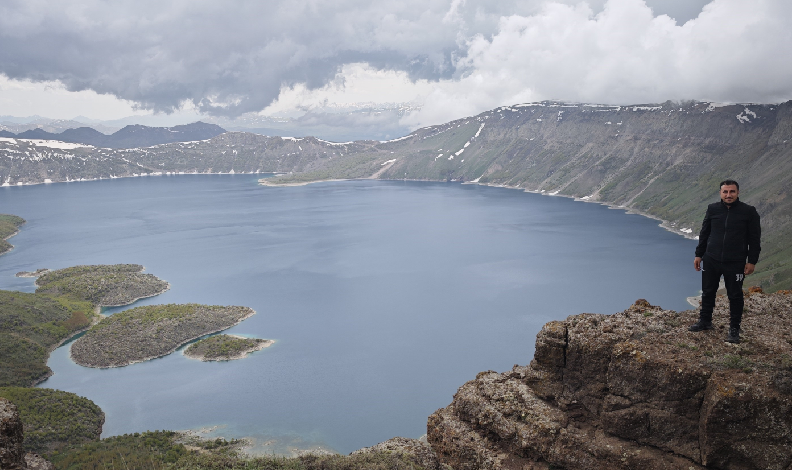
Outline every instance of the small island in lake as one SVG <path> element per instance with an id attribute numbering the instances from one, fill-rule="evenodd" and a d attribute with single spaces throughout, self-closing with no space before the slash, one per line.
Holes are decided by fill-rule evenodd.
<path id="1" fill-rule="evenodd" d="M 195 304 L 168 304 L 136 307 L 113 315 L 103 319 L 72 345 L 71 356 L 76 363 L 84 366 L 100 368 L 120 367 L 170 354 L 183 344 L 208 334 L 224 330 L 255 314 L 254 310 L 247 307 L 235 306 L 211 306 Z"/>
<path id="2" fill-rule="evenodd" d="M 46 272 L 40 275 L 36 281 L 37 293 L 66 297 L 71 299 L 88 301 L 98 306 L 117 306 L 128 305 L 139 299 L 153 296 L 163 293 L 170 288 L 168 283 L 151 274 L 143 274 L 144 266 L 136 264 L 116 264 L 114 265 L 83 265 Z"/>
<path id="3" fill-rule="evenodd" d="M 248 338 L 232 335 L 221 334 L 203 339 L 196 342 L 187 347 L 184 352 L 185 356 L 203 361 L 225 361 L 239 359 L 243 358 L 252 352 L 266 348 L 272 345 L 275 341 L 255 338 Z"/>

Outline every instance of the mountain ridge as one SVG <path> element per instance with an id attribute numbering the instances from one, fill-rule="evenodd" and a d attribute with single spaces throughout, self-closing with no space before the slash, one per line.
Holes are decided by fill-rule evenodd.
<path id="1" fill-rule="evenodd" d="M 194 123 L 169 127 L 152 127 L 141 125 L 128 125 L 110 135 L 104 134 L 90 127 L 80 127 L 67 129 L 59 133 L 49 132 L 41 128 L 31 129 L 15 134 L 7 130 L 0 131 L 0 137 L 23 139 L 50 140 L 78 144 L 82 144 L 104 148 L 124 149 L 157 145 L 161 144 L 209 139 L 226 132 L 226 130 L 214 124 L 209 124 L 198 121 Z"/>
<path id="2" fill-rule="evenodd" d="M 89 148 L 55 149 L 20 141 L 0 140 L 0 169 L 0 185 L 7 185 L 172 173 L 280 173 L 284 175 L 266 180 L 270 184 L 299 184 L 325 180 L 364 178 L 468 182 L 501 186 L 607 204 L 663 220 L 667 228 L 691 237 L 697 233 L 707 205 L 717 199 L 717 183 L 729 177 L 741 182 L 742 199 L 758 208 L 763 224 L 763 249 L 757 272 L 750 280 L 769 290 L 792 287 L 792 198 L 789 193 L 792 182 L 792 102 L 764 105 L 746 104 L 724 105 L 702 102 L 647 104 L 627 106 L 596 105 L 547 101 L 502 107 L 440 125 L 421 128 L 404 137 L 387 141 L 328 142 L 314 137 L 292 138 L 228 132 L 201 142 L 170 143 L 144 148 L 118 150 Z"/>

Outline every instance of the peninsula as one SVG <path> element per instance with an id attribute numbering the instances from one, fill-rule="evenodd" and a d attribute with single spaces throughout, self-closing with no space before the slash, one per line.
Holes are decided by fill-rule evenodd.
<path id="1" fill-rule="evenodd" d="M 224 330 L 255 314 L 255 311 L 247 307 L 235 306 L 211 306 L 195 304 L 169 304 L 136 307 L 113 315 L 103 319 L 72 345 L 71 356 L 74 361 L 83 366 L 101 368 L 120 367 L 167 355 L 175 351 L 179 346 L 205 335 Z"/>
<path id="2" fill-rule="evenodd" d="M 9 386 L 32 386 L 44 380 L 52 374 L 52 370 L 46 365 L 50 352 L 71 337 L 88 328 L 95 319 L 94 306 L 89 302 L 50 297 L 49 295 L 0 290 L 0 387 Z"/>
<path id="3" fill-rule="evenodd" d="M 114 265 L 83 265 L 46 272 L 36 279 L 37 293 L 55 296 L 61 296 L 75 300 L 88 301 L 97 306 L 117 306 L 128 305 L 139 299 L 154 296 L 169 290 L 169 284 L 153 275 L 149 274 L 143 274 L 144 267 L 137 264 L 116 264 Z"/>
<path id="4" fill-rule="evenodd" d="M 36 278 L 50 271 L 49 270 L 49 269 L 44 268 L 40 268 L 34 271 L 25 271 L 17 272 L 15 276 L 17 277 L 26 278 Z"/>
<path id="5" fill-rule="evenodd" d="M 254 338 L 248 338 L 232 335 L 221 334 L 202 339 L 192 344 L 184 350 L 184 355 L 190 358 L 198 359 L 202 361 L 226 361 L 244 358 L 251 353 L 271 346 L 275 342 L 272 340 Z"/>
<path id="6" fill-rule="evenodd" d="M 3 254 L 13 248 L 13 245 L 7 242 L 7 239 L 17 234 L 18 232 L 18 227 L 22 225 L 26 222 L 23 218 L 14 215 L 4 214 L 0 214 L 0 254 Z"/>

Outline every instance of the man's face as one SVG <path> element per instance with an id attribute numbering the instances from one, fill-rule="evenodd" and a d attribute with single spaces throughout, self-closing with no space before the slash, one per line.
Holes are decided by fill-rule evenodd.
<path id="1" fill-rule="evenodd" d="M 732 204 L 738 198 L 739 192 L 736 185 L 723 185 L 720 189 L 720 195 L 723 202 L 727 204 Z"/>

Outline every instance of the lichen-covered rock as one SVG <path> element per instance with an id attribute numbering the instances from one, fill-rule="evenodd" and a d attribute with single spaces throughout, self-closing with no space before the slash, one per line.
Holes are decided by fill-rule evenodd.
<path id="1" fill-rule="evenodd" d="M 765 294 L 756 289 L 747 296 L 741 345 L 724 343 L 728 321 L 728 301 L 719 297 L 715 313 L 716 330 L 694 333 L 686 328 L 697 319 L 697 311 L 669 312 L 641 300 L 623 312 L 612 315 L 579 314 L 544 326 L 537 336 L 534 360 L 526 367 L 516 366 L 508 373 L 484 372 L 460 388 L 450 405 L 429 417 L 428 438 L 440 461 L 457 469 L 555 468 L 589 470 L 639 469 L 643 470 L 716 468 L 721 469 L 792 470 L 792 294 Z"/>
<path id="2" fill-rule="evenodd" d="M 27 468 L 24 458 L 25 454 L 23 447 L 23 425 L 16 408 L 11 402 L 4 398 L 0 398 L 0 469 L 5 470 L 15 470 Z"/>

